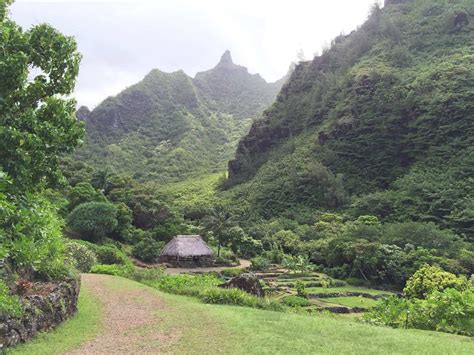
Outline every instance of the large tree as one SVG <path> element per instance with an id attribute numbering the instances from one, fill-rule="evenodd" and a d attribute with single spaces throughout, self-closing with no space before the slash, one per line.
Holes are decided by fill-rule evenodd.
<path id="1" fill-rule="evenodd" d="M 68 98 L 74 88 L 81 58 L 74 39 L 63 35 L 47 24 L 38 24 L 26 32 L 7 17 L 10 0 L 0 0 L 0 168 L 10 176 L 13 182 L 10 187 L 15 193 L 35 190 L 40 187 L 55 184 L 60 176 L 58 165 L 59 157 L 68 152 L 78 145 L 83 135 L 83 127 L 75 118 L 75 100 Z"/>

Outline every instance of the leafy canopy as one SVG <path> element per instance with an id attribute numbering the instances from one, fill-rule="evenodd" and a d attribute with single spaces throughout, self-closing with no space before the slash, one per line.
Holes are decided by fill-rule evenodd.
<path id="1" fill-rule="evenodd" d="M 55 183 L 59 180 L 58 159 L 62 154 L 69 152 L 79 143 L 83 135 L 83 128 L 75 119 L 75 100 L 66 98 L 73 91 L 81 57 L 74 39 L 63 35 L 47 24 L 40 24 L 26 31 L 7 18 L 7 7 L 12 1 L 1 1 L 0 6 L 0 157 L 1 169 L 14 179 L 10 187 L 17 191 L 32 190 L 42 185 Z"/>

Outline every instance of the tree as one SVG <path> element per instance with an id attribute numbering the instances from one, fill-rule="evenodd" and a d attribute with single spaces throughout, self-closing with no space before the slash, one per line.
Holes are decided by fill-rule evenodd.
<path id="1" fill-rule="evenodd" d="M 114 231 L 118 224 L 117 217 L 117 210 L 115 206 L 109 203 L 99 202 L 89 202 L 80 205 L 75 208 L 68 217 L 68 226 L 70 227 L 76 232 L 80 233 L 81 238 L 94 242 L 99 241 L 105 237 L 109 236 Z"/>
<path id="2" fill-rule="evenodd" d="M 106 202 L 105 196 L 93 188 L 92 185 L 87 182 L 80 182 L 70 190 L 68 194 L 69 206 L 69 210 L 72 210 L 79 205 L 86 202 Z"/>
<path id="3" fill-rule="evenodd" d="M 449 288 L 455 289 L 459 291 L 463 291 L 469 288 L 469 285 L 466 279 L 445 271 L 437 266 L 424 265 L 408 280 L 404 292 L 408 298 L 413 298 L 424 299 L 431 293 L 435 291 L 442 291 Z"/>
<path id="4" fill-rule="evenodd" d="M 234 226 L 232 215 L 221 205 L 218 205 L 211 209 L 209 216 L 208 214 L 204 219 L 204 225 L 206 230 L 212 232 L 217 239 L 218 243 L 218 257 L 220 256 L 220 252 L 221 246 L 225 244 L 228 240 L 227 238 L 233 234 L 226 233 L 227 230 Z"/>
<path id="5" fill-rule="evenodd" d="M 17 25 L 6 17 L 8 6 L 13 2 L 9 0 L 0 2 L 0 139 L 0 162 L 2 170 L 10 176 L 13 182 L 9 187 L 16 193 L 36 190 L 45 185 L 52 185 L 58 182 L 60 177 L 58 166 L 60 156 L 71 151 L 80 142 L 84 132 L 82 124 L 77 122 L 75 115 L 75 100 L 65 98 L 73 92 L 81 58 L 74 39 L 63 35 L 47 24 L 40 24 L 25 32 Z"/>

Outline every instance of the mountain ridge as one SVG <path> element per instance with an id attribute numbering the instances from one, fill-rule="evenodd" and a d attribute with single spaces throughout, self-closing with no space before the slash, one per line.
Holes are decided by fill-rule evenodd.
<path id="1" fill-rule="evenodd" d="M 268 217 L 294 210 L 312 209 L 335 210 L 352 206 L 355 214 L 371 214 L 387 221 L 401 220 L 429 221 L 466 235 L 472 234 L 473 181 L 468 179 L 474 159 L 473 150 L 474 74 L 474 10 L 472 2 L 459 0 L 450 2 L 419 0 L 387 1 L 384 8 L 374 7 L 368 19 L 358 30 L 334 39 L 330 48 L 320 56 L 298 65 L 272 105 L 239 142 L 234 159 L 228 162 L 228 186 L 243 184 L 248 190 L 250 205 Z"/>
<path id="2" fill-rule="evenodd" d="M 115 96 L 107 98 L 92 111 L 82 106 L 77 112 L 77 118 L 86 121 L 86 137 L 84 146 L 76 152 L 75 156 L 97 167 L 109 166 L 114 170 L 121 173 L 127 173 L 140 179 L 179 180 L 202 172 L 224 170 L 226 161 L 230 159 L 237 140 L 248 128 L 252 119 L 256 118 L 272 103 L 285 79 L 269 84 L 258 74 L 250 74 L 247 68 L 233 63 L 230 51 L 226 51 L 214 68 L 199 73 L 193 78 L 181 70 L 169 73 L 156 69 L 151 70 L 141 81 L 127 88 Z M 168 164 L 174 165 L 170 172 Z M 177 162 L 170 162 L 175 158 Z"/>

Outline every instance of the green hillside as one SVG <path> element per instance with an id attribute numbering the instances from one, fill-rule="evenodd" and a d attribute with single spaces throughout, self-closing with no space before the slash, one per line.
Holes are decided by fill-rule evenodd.
<path id="1" fill-rule="evenodd" d="M 226 51 L 215 68 L 198 74 L 194 80 L 182 71 L 167 73 L 154 69 L 140 82 L 126 89 L 115 97 L 109 97 L 91 112 L 85 107 L 80 108 L 77 114 L 80 119 L 86 122 L 86 137 L 84 146 L 76 152 L 76 157 L 96 167 L 102 168 L 106 166 L 119 173 L 127 173 L 139 180 L 159 179 L 160 181 L 181 180 L 189 176 L 210 172 L 221 171 L 225 168 L 225 164 L 231 157 L 238 141 L 248 130 L 252 119 L 256 117 L 273 102 L 283 82 L 267 83 L 258 74 L 250 75 L 246 68 L 233 63 L 229 51 Z"/>
<path id="2" fill-rule="evenodd" d="M 229 185 L 244 183 L 252 206 L 266 218 L 301 209 L 339 210 L 349 208 L 353 215 L 372 214 L 387 222 L 410 220 L 436 223 L 471 238 L 474 232 L 474 152 L 473 147 L 474 115 L 474 2 L 465 0 L 447 1 L 414 0 L 410 1 L 387 1 L 384 8 L 374 7 L 367 21 L 354 32 L 334 38 L 330 48 L 310 61 L 299 64 L 279 94 L 277 100 L 251 128 L 249 132 L 239 143 L 235 159 L 229 162 Z"/>

